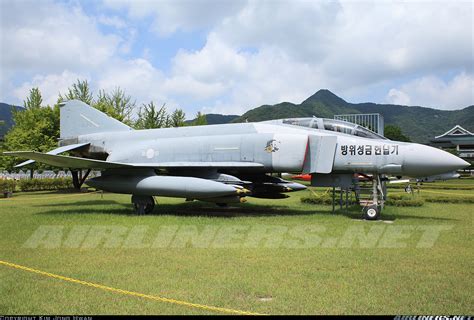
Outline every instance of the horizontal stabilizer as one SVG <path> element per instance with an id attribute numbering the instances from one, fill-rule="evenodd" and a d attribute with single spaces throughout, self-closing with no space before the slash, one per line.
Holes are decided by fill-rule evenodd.
<path id="1" fill-rule="evenodd" d="M 73 144 L 65 146 L 60 147 L 50 151 L 45 154 L 56 155 L 65 152 L 74 150 L 88 145 L 91 143 L 82 143 L 78 144 Z M 28 160 L 26 161 L 21 163 L 15 166 L 15 168 L 19 168 L 33 163 L 36 161 L 34 160 Z"/>
<path id="2" fill-rule="evenodd" d="M 103 169 L 126 168 L 196 168 L 201 167 L 210 168 L 260 168 L 264 166 L 260 163 L 248 162 L 173 162 L 151 163 L 122 163 L 105 161 L 93 159 L 75 157 L 40 153 L 33 151 L 18 151 L 16 152 L 3 152 L 4 155 L 21 157 L 30 159 L 53 166 L 63 168 L 86 169 Z"/>
<path id="3" fill-rule="evenodd" d="M 118 168 L 131 167 L 130 165 L 118 163 L 108 162 L 99 160 L 82 158 L 69 156 L 46 154 L 33 151 L 18 151 L 16 152 L 4 152 L 4 155 L 15 156 L 30 159 L 53 166 L 63 168 L 86 169 L 107 169 Z"/>

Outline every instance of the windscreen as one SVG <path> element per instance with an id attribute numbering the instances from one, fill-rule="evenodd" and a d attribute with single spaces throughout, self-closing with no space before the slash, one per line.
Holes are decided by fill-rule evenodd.
<path id="1" fill-rule="evenodd" d="M 356 124 L 344 121 L 331 119 L 309 118 L 292 118 L 288 119 L 281 120 L 283 124 L 292 125 L 310 128 L 320 129 L 330 131 L 338 132 L 370 139 L 386 139 L 386 138 L 366 128 Z"/>
<path id="2" fill-rule="evenodd" d="M 286 119 L 282 120 L 282 123 L 292 125 L 300 126 L 304 127 L 308 127 L 310 128 L 315 126 L 312 126 L 313 118 L 294 118 L 292 119 Z"/>

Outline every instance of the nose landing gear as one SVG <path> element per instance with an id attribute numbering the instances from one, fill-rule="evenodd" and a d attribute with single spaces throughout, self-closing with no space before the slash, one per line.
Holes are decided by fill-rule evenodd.
<path id="1" fill-rule="evenodd" d="M 379 219 L 381 210 L 379 206 L 375 205 L 371 205 L 363 208 L 364 215 L 364 219 L 369 220 L 377 220 Z"/>
<path id="2" fill-rule="evenodd" d="M 372 178 L 372 186 L 371 195 L 370 199 L 360 199 L 359 201 L 363 208 L 363 218 L 367 220 L 377 220 L 380 218 L 381 212 L 384 206 L 385 195 L 383 186 L 379 174 L 374 174 Z"/>

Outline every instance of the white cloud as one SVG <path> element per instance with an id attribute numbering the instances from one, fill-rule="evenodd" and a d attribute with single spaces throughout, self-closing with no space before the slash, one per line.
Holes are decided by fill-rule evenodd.
<path id="1" fill-rule="evenodd" d="M 173 61 L 174 66 L 173 71 L 176 74 L 190 74 L 202 81 L 223 81 L 229 74 L 240 75 L 247 71 L 247 60 L 249 56 L 229 46 L 215 35 L 211 33 L 208 37 L 206 45 L 201 50 L 194 52 L 188 52 L 181 50 L 175 57 Z"/>
<path id="2" fill-rule="evenodd" d="M 273 103 L 284 101 L 299 102 L 320 88 L 331 88 L 337 93 L 359 90 L 402 78 L 408 78 L 422 74 L 435 74 L 452 69 L 472 69 L 473 58 L 472 45 L 472 4 L 459 2 L 452 3 L 424 2 L 420 3 L 402 2 L 313 2 L 251 1 L 232 14 L 222 15 L 208 35 L 206 44 L 201 50 L 190 52 L 182 50 L 174 57 L 172 73 L 168 78 L 168 82 L 180 84 L 174 79 L 186 79 L 186 85 L 179 90 L 181 94 L 193 96 L 197 99 L 215 99 L 215 103 L 208 101 L 205 109 L 229 113 L 241 112 L 264 103 Z M 169 32 L 185 27 L 185 23 L 173 13 L 164 9 L 155 13 L 157 19 L 178 21 L 179 27 L 172 27 Z M 391 94 L 391 101 L 410 102 L 410 97 L 402 91 L 394 89 Z M 137 15 L 153 12 L 137 5 L 128 7 L 131 13 Z M 198 28 L 198 24 L 186 26 Z M 205 88 L 199 95 L 200 87 Z M 172 10 L 180 10 L 178 6 Z"/>
<path id="3" fill-rule="evenodd" d="M 132 18 L 139 19 L 149 16 L 153 16 L 152 30 L 158 34 L 164 36 L 168 36 L 177 31 L 189 31 L 197 28 L 201 29 L 213 27 L 216 23 L 220 22 L 223 18 L 236 12 L 247 2 L 243 0 L 226 1 L 216 0 L 201 0 L 187 1 L 183 0 L 169 1 L 161 1 L 139 0 L 130 1 L 122 0 L 104 0 L 105 4 L 113 9 L 126 8 Z"/>
<path id="4" fill-rule="evenodd" d="M 1 65 L 2 69 L 26 72 L 60 72 L 65 69 L 74 70 L 97 67 L 113 56 L 121 40 L 117 35 L 104 35 L 98 31 L 94 19 L 89 17 L 78 7 L 69 8 L 64 5 L 49 1 L 2 1 L 2 35 L 1 46 L 2 52 Z"/>
<path id="5" fill-rule="evenodd" d="M 431 73 L 446 70 L 453 68 L 464 69 L 472 68 L 473 57 L 472 40 L 472 25 L 473 21 L 472 2 L 393 2 L 383 1 L 378 3 L 343 2 L 341 11 L 338 15 L 331 37 L 331 42 L 323 65 L 327 74 L 338 78 L 341 85 L 350 85 L 354 83 L 361 82 L 366 84 L 402 76 L 412 75 L 422 73 Z"/>
<path id="6" fill-rule="evenodd" d="M 411 101 L 410 97 L 404 92 L 393 88 L 391 89 L 390 89 L 388 94 L 387 97 L 387 101 L 392 104 L 405 105 L 411 105 Z"/>
<path id="7" fill-rule="evenodd" d="M 2 71 L 0 75 L 0 99 L 10 99 L 17 96 L 21 102 L 25 96 L 18 97 L 17 93 L 23 89 L 33 84 L 43 84 L 47 88 L 54 83 L 61 85 L 70 75 L 85 74 L 92 74 L 94 70 L 107 63 L 117 52 L 118 47 L 124 41 L 117 35 L 108 35 L 102 34 L 97 26 L 97 19 L 87 16 L 79 6 L 72 6 L 47 0 L 43 1 L 25 0 L 27 1 L 1 1 L 1 18 L 0 67 Z M 64 87 L 60 86 L 54 90 L 56 94 Z M 11 87 L 18 87 L 18 83 L 22 84 L 12 93 Z M 48 103 L 53 100 L 47 98 Z"/>
<path id="8" fill-rule="evenodd" d="M 393 2 L 389 1 L 373 2 L 350 1 L 334 2 L 314 2 L 308 1 L 280 2 L 250 1 L 248 5 L 237 14 L 226 19 L 215 31 L 221 39 L 237 47 L 275 47 L 284 51 L 292 60 L 321 68 L 327 77 L 333 79 L 343 89 L 361 82 L 367 84 L 410 73 L 429 72 L 440 69 L 457 68 L 472 68 L 473 59 L 472 42 L 473 4 L 468 2 Z"/>
<path id="9" fill-rule="evenodd" d="M 167 79 L 163 84 L 163 89 L 165 93 L 169 96 L 181 96 L 190 97 L 195 100 L 203 100 L 216 97 L 220 94 L 222 94 L 226 88 L 224 84 L 219 82 L 215 83 L 200 82 L 188 75 L 181 75 L 171 78 Z"/>
<path id="10" fill-rule="evenodd" d="M 330 44 L 332 30 L 336 27 L 334 23 L 341 8 L 339 3 L 332 1 L 259 1 L 255 0 L 249 2 L 242 10 L 234 15 L 223 20 L 222 24 L 217 26 L 215 31 L 219 36 L 219 38 L 236 47 L 251 47 L 255 48 L 270 47 L 278 48 L 296 60 L 314 63 L 319 63 L 324 56 Z"/>
<path id="11" fill-rule="evenodd" d="M 112 89 L 119 86 L 141 103 L 151 101 L 226 113 L 241 113 L 256 106 L 284 101 L 300 102 L 320 88 L 329 88 L 337 94 L 349 93 L 353 96 L 383 87 L 383 93 L 368 95 L 370 101 L 376 95 L 381 100 L 405 104 L 427 104 L 434 107 L 458 108 L 474 103 L 472 95 L 473 56 L 473 2 L 439 2 L 267 1 L 221 1 L 217 0 L 177 1 L 138 1 L 104 0 L 107 9 L 117 9 L 116 14 L 101 14 L 96 17 L 86 15 L 79 5 L 28 0 L 21 2 L 0 2 L 2 7 L 0 98 L 5 97 L 15 81 L 19 85 L 13 96 L 23 100 L 20 94 L 33 85 L 41 85 L 46 88 L 55 83 L 61 87 L 56 90 L 44 89 L 58 93 L 69 80 L 69 76 L 86 75 L 94 88 Z M 164 50 L 160 43 L 175 45 L 173 36 L 182 31 L 200 33 L 208 30 L 205 44 L 198 50 L 180 49 L 170 61 L 159 62 L 163 70 L 152 64 L 158 50 Z M 449 81 L 442 80 L 439 74 L 449 74 L 454 70 L 466 70 Z M 155 44 L 146 33 L 151 31 L 169 39 L 158 38 Z M 102 24 L 113 28 L 107 35 L 99 29 Z M 400 79 L 416 79 L 399 86 Z"/>
<path id="12" fill-rule="evenodd" d="M 127 23 L 122 19 L 117 16 L 106 16 L 102 14 L 98 18 L 99 23 L 100 23 L 107 26 L 113 27 L 119 29 L 123 29 L 123 28 L 127 27 Z"/>
<path id="13" fill-rule="evenodd" d="M 221 90 L 212 91 L 208 90 L 209 96 L 200 97 L 217 101 L 204 106 L 208 112 L 231 113 L 241 113 L 251 108 L 267 103 L 277 103 L 283 101 L 300 101 L 307 97 L 307 93 L 325 84 L 318 72 L 305 64 L 293 61 L 282 51 L 275 48 L 269 48 L 263 49 L 253 54 L 235 51 L 221 42 L 210 39 L 204 48 L 197 52 L 181 52 L 175 60 L 173 69 L 174 77 L 189 77 L 193 79 L 193 83 L 212 84 Z M 192 90 L 193 87 L 183 86 L 182 90 Z"/>
<path id="14" fill-rule="evenodd" d="M 445 81 L 435 76 L 427 76 L 416 79 L 402 85 L 398 88 L 392 88 L 387 95 L 387 101 L 391 103 L 410 105 L 415 105 L 428 106 L 440 109 L 457 109 L 466 107 L 474 103 L 474 76 L 465 72 L 461 72 L 454 77 L 450 81 Z"/>
<path id="15" fill-rule="evenodd" d="M 118 87 L 123 89 L 140 103 L 149 101 L 150 100 L 163 101 L 164 97 L 162 93 L 161 83 L 162 85 L 164 78 L 160 70 L 153 67 L 150 62 L 144 59 L 134 59 L 132 60 L 115 60 L 104 68 L 100 75 L 96 80 L 97 86 L 98 88 L 110 91 Z"/>
<path id="16" fill-rule="evenodd" d="M 37 75 L 33 77 L 32 81 L 24 83 L 13 91 L 14 96 L 20 101 L 25 100 L 29 92 L 33 88 L 38 87 L 42 95 L 44 105 L 54 105 L 57 101 L 59 93 L 65 94 L 68 88 L 79 79 L 87 79 L 88 77 L 65 70 L 59 74 L 50 74 L 45 76 Z"/>

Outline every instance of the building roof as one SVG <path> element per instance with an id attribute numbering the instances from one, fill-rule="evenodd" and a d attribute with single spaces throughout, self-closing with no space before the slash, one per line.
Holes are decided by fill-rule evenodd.
<path id="1" fill-rule="evenodd" d="M 435 137 L 435 139 L 438 139 L 449 136 L 450 137 L 470 136 L 474 137 L 474 134 L 460 126 L 461 125 L 456 125 L 456 126 L 449 130 L 443 134 Z"/>

